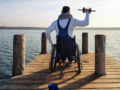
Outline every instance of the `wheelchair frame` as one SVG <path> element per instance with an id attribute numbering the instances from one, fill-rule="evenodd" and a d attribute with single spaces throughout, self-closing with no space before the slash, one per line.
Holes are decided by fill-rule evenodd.
<path id="1" fill-rule="evenodd" d="M 56 70 L 56 63 L 57 65 L 56 56 L 56 46 L 55 44 L 52 48 L 50 55 L 49 66 L 49 67 L 52 73 L 53 72 Z M 76 44 L 76 59 L 75 64 L 77 61 L 78 67 L 78 73 L 80 73 L 82 69 L 82 65 L 81 56 L 81 52 L 80 52 L 78 44 Z M 60 64 L 58 65 L 61 65 L 60 59 L 58 63 Z"/>

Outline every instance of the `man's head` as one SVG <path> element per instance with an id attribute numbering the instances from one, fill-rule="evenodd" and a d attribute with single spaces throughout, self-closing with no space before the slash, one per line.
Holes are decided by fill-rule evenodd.
<path id="1" fill-rule="evenodd" d="M 65 5 L 62 9 L 62 13 L 70 13 L 70 7 L 66 6 Z"/>

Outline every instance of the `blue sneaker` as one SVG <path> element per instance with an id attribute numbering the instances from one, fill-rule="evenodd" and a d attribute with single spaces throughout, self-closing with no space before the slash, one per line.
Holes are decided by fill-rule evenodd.
<path id="1" fill-rule="evenodd" d="M 49 90 L 59 90 L 59 89 L 56 83 L 52 83 L 48 85 Z"/>

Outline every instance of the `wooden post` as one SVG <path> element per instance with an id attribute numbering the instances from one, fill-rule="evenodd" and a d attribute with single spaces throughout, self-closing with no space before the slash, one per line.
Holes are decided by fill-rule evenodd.
<path id="1" fill-rule="evenodd" d="M 103 35 L 96 35 L 95 38 L 95 73 L 99 75 L 105 75 L 106 73 L 106 66 L 105 63 L 106 65 L 105 58 L 105 44 L 106 44 L 105 40 L 105 36 Z"/>
<path id="2" fill-rule="evenodd" d="M 87 54 L 88 52 L 88 33 L 82 33 L 82 52 L 83 54 Z"/>
<path id="3" fill-rule="evenodd" d="M 22 75 L 24 73 L 25 61 L 25 35 L 14 35 L 13 48 L 13 76 L 20 75 Z"/>
<path id="4" fill-rule="evenodd" d="M 46 36 L 44 31 L 42 34 L 42 35 L 41 48 L 41 54 L 43 54 L 47 53 L 47 41 Z"/>

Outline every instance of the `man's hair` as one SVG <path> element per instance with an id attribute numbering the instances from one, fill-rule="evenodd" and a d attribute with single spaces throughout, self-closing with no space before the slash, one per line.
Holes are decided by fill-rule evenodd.
<path id="1" fill-rule="evenodd" d="M 65 6 L 62 8 L 62 13 L 64 13 L 69 12 L 70 8 L 71 7 Z"/>

